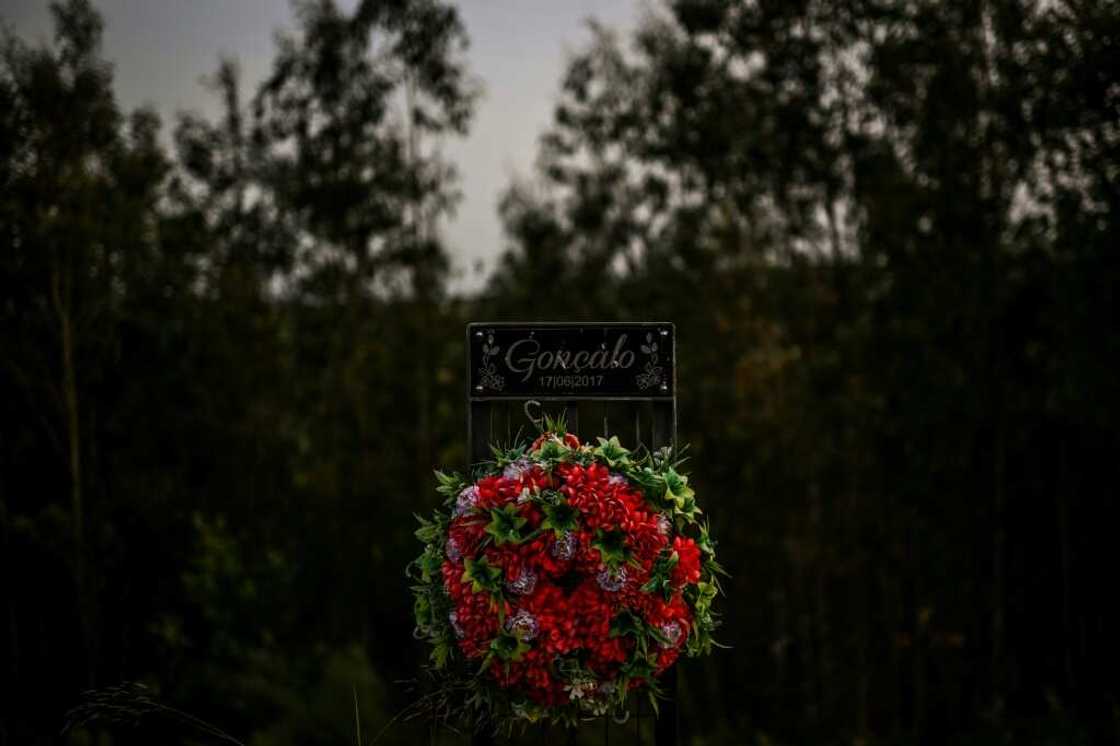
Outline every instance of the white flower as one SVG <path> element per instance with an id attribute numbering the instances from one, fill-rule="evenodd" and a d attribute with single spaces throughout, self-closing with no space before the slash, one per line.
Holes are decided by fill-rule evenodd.
<path id="1" fill-rule="evenodd" d="M 456 637 L 460 639 L 465 637 L 466 633 L 459 621 L 457 612 L 451 611 L 449 614 L 449 622 Z"/>
<path id="2" fill-rule="evenodd" d="M 553 557 L 560 560 L 571 560 L 576 554 L 579 547 L 579 540 L 575 533 L 571 531 L 564 531 L 560 537 L 554 538 L 553 542 L 550 548 L 550 552 Z"/>
<path id="3" fill-rule="evenodd" d="M 625 567 L 620 567 L 613 569 L 604 566 L 597 576 L 598 583 L 602 589 L 611 592 L 616 592 L 622 589 L 627 580 L 627 572 Z"/>
<path id="4" fill-rule="evenodd" d="M 477 485 L 472 485 L 463 489 L 457 497 L 452 517 L 455 518 L 465 514 L 475 507 L 479 498 L 479 491 Z"/>
<path id="5" fill-rule="evenodd" d="M 599 698 L 597 699 L 586 699 L 581 701 L 581 708 L 595 716 L 601 716 L 606 715 L 610 707 L 609 700 Z"/>
<path id="6" fill-rule="evenodd" d="M 526 595 L 532 593 L 536 586 L 537 580 L 537 576 L 535 572 L 528 568 L 523 568 L 515 579 L 505 583 L 505 588 L 512 593 L 520 595 Z"/>
<path id="7" fill-rule="evenodd" d="M 570 700 L 580 700 L 586 695 L 592 692 L 596 685 L 594 680 L 588 679 L 577 679 L 565 685 L 564 689 L 569 692 L 569 696 Z"/>
<path id="8" fill-rule="evenodd" d="M 505 466 L 503 470 L 503 477 L 513 480 L 520 480 L 524 473 L 530 470 L 532 465 L 529 459 L 525 457 L 521 457 Z"/>
<path id="9" fill-rule="evenodd" d="M 539 634 L 539 625 L 536 619 L 531 613 L 524 609 L 520 609 L 506 620 L 505 627 L 506 631 L 512 634 L 519 639 L 525 641 L 531 641 Z"/>
<path id="10" fill-rule="evenodd" d="M 667 640 L 667 642 L 661 642 L 660 647 L 666 649 L 675 647 L 682 637 L 683 631 L 681 625 L 675 621 L 669 621 L 660 625 L 659 629 L 662 634 Z"/>

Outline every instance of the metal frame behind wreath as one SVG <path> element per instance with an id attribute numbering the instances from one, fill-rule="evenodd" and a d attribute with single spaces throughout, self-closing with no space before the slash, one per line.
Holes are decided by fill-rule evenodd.
<path id="1" fill-rule="evenodd" d="M 561 323 L 473 322 L 466 326 L 468 456 L 472 465 L 489 459 L 491 443 L 508 442 L 536 431 L 524 404 L 531 400 L 540 402 L 545 414 L 563 415 L 568 429 L 584 440 L 617 434 L 629 448 L 675 446 L 677 421 L 676 336 L 673 323 Z M 661 679 L 668 698 L 661 703 L 658 718 L 639 707 L 632 724 L 618 725 L 605 718 L 601 724 L 589 726 L 602 728 L 604 744 L 631 739 L 640 745 L 651 730 L 655 746 L 674 746 L 678 743 L 677 670 L 674 666 Z M 489 735 L 475 735 L 474 746 L 493 743 Z M 568 734 L 569 742 L 574 742 L 575 730 Z"/>

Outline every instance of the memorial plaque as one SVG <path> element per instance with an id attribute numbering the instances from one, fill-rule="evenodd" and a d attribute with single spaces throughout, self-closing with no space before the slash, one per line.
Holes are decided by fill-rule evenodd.
<path id="1" fill-rule="evenodd" d="M 469 373 L 470 397 L 476 399 L 509 398 L 557 399 L 588 398 L 623 399 L 648 399 L 671 398 L 674 392 L 675 335 L 672 323 L 545 323 L 531 324 L 509 323 L 473 323 L 468 325 Z"/>

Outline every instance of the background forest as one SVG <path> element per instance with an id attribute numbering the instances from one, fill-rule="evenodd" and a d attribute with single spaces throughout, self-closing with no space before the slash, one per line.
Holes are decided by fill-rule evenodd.
<path id="1" fill-rule="evenodd" d="M 456 203 L 456 173 L 437 145 L 468 130 L 478 89 L 465 62 L 466 31 L 445 0 L 364 0 L 350 13 L 325 0 L 299 3 L 298 24 L 278 37 L 272 71 L 257 89 L 243 90 L 234 61 L 221 61 L 211 82 L 225 114 L 163 122 L 150 110 L 122 111 L 100 45 L 102 20 L 87 0 L 56 5 L 56 39 L 42 47 L 5 34 L 0 53 L 0 697 L 0 746 L 57 743 L 65 714 L 87 688 L 140 680 L 163 702 L 214 723 L 253 746 L 354 743 L 356 698 L 366 740 L 405 704 L 425 651 L 413 639 L 404 564 L 417 552 L 412 515 L 436 504 L 432 467 L 465 465 L 464 324 L 471 320 L 672 320 L 678 328 L 681 439 L 692 444 L 694 480 L 729 570 L 721 655 L 682 665 L 682 719 L 693 744 L 1115 743 L 1120 740 L 1115 603 L 1120 332 L 1114 291 L 1120 230 L 1120 4 L 1106 0 L 660 2 L 626 39 L 595 25 L 567 68 L 533 179 L 511 184 L 502 201 L 505 253 L 481 292 L 452 294 L 441 221 Z M 70 743 L 170 743 L 138 729 L 113 736 L 80 730 Z M 420 743 L 425 730 L 414 724 L 390 728 L 381 743 Z"/>

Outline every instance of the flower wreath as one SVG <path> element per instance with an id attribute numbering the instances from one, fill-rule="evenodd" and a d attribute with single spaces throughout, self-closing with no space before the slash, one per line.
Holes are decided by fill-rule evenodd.
<path id="1" fill-rule="evenodd" d="M 573 725 L 585 717 L 609 714 L 626 719 L 628 691 L 645 692 L 655 711 L 660 694 L 656 679 L 683 653 L 692 657 L 710 652 L 717 620 L 710 607 L 720 590 L 714 545 L 688 482 L 669 448 L 632 454 L 614 437 L 583 445 L 559 423 L 548 421 L 547 431 L 528 446 L 494 450 L 495 460 L 482 465 L 470 484 L 456 474 L 436 473 L 444 504 L 415 533 L 426 547 L 408 569 L 414 582 L 416 635 L 431 644 L 431 667 L 438 670 L 442 715 L 507 729 L 517 722 L 547 720 Z M 447 706 L 450 691 L 462 694 L 457 707 Z"/>

